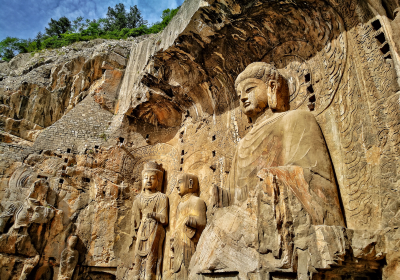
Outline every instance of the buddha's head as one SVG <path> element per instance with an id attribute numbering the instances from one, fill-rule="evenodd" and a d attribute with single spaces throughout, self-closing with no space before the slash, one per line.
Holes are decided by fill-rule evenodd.
<path id="1" fill-rule="evenodd" d="M 236 91 L 239 96 L 242 111 L 250 118 L 253 118 L 258 116 L 268 109 L 274 112 L 283 112 L 289 110 L 289 93 L 288 84 L 286 80 L 273 65 L 262 62 L 256 62 L 247 66 L 245 70 L 241 73 L 240 73 L 235 82 L 235 87 Z"/>
<path id="2" fill-rule="evenodd" d="M 196 175 L 184 173 L 178 175 L 177 182 L 177 188 L 178 194 L 182 197 L 188 193 L 192 193 L 197 194 L 199 189 L 198 179 Z"/>
<path id="3" fill-rule="evenodd" d="M 161 190 L 162 180 L 163 182 L 163 171 L 161 167 L 156 162 L 150 161 L 144 165 L 144 168 L 142 174 L 143 190 L 147 190 L 151 192 L 154 192 L 158 190 Z"/>
<path id="4" fill-rule="evenodd" d="M 67 242 L 69 250 L 70 249 L 74 249 L 78 241 L 78 237 L 75 235 L 73 235 L 69 237 Z"/>

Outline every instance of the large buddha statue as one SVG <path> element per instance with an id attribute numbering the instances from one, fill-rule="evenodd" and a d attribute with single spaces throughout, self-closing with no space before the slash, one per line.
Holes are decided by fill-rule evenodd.
<path id="1" fill-rule="evenodd" d="M 258 62 L 249 65 L 236 79 L 235 86 L 240 99 L 241 109 L 251 122 L 253 127 L 239 143 L 232 165 L 227 188 L 229 195 L 229 205 L 242 205 L 257 188 L 263 189 L 262 195 L 259 199 L 258 209 L 259 241 L 259 253 L 273 252 L 278 259 L 284 249 L 288 250 L 292 243 L 289 231 L 293 228 L 293 221 L 288 215 L 294 216 L 293 210 L 288 209 L 294 205 L 300 205 L 304 214 L 298 215 L 296 221 L 301 220 L 299 216 L 308 216 L 299 224 L 306 223 L 313 225 L 345 225 L 340 205 L 337 186 L 329 154 L 320 128 L 312 113 L 302 110 L 289 111 L 289 92 L 286 80 L 275 67 L 266 63 Z M 288 202 L 290 197 L 300 202 Z M 291 252 L 285 252 L 288 259 Z M 286 234 L 284 229 L 287 225 Z"/>
<path id="2" fill-rule="evenodd" d="M 133 216 L 133 225 L 136 237 L 135 256 L 135 260 L 133 272 L 133 279 L 150 280 L 161 279 L 162 248 L 165 237 L 165 231 L 164 227 L 168 224 L 168 197 L 161 192 L 161 188 L 163 180 L 163 171 L 159 165 L 155 162 L 150 161 L 145 164 L 142 174 L 143 189 L 141 193 L 136 196 L 132 209 Z"/>

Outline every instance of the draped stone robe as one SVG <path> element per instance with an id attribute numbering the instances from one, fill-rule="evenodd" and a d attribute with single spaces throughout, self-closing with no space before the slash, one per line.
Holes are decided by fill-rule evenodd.
<path id="1" fill-rule="evenodd" d="M 174 279 L 185 280 L 188 276 L 188 270 L 191 259 L 196 250 L 197 244 L 206 223 L 206 209 L 205 202 L 200 198 L 192 194 L 187 194 L 186 196 L 182 197 L 177 209 L 176 218 L 175 231 L 173 236 L 174 240 L 174 258 L 173 263 Z M 190 216 L 196 218 L 196 228 L 185 225 L 186 219 Z M 199 209 L 205 210 L 200 212 Z"/>
<path id="2" fill-rule="evenodd" d="M 132 212 L 134 216 L 133 222 L 135 231 L 137 230 L 137 237 L 135 249 L 135 259 L 141 263 L 135 263 L 135 273 L 143 274 L 150 278 L 149 273 L 156 274 L 158 280 L 161 276 L 160 268 L 162 259 L 162 247 L 165 236 L 165 231 L 164 226 L 168 224 L 168 197 L 164 194 L 160 192 L 148 195 L 143 192 L 136 197 L 132 208 Z M 147 218 L 147 214 L 154 212 L 160 215 L 160 222 L 156 221 L 155 219 Z"/>
<path id="3" fill-rule="evenodd" d="M 246 200 L 250 191 L 254 190 L 260 181 L 257 175 L 261 169 L 272 169 L 280 167 L 300 167 L 302 175 L 307 185 L 306 189 L 299 189 L 297 185 L 289 183 L 289 187 L 312 217 L 312 224 L 336 225 L 344 226 L 344 220 L 341 210 L 336 182 L 329 154 L 320 128 L 313 115 L 306 111 L 297 110 L 281 113 L 276 113 L 269 119 L 260 117 L 249 132 L 239 143 L 232 165 L 228 181 L 228 185 L 230 204 L 240 204 Z M 288 172 L 284 173 L 286 178 L 280 178 L 278 173 L 277 179 L 292 182 L 299 181 L 299 175 Z"/>

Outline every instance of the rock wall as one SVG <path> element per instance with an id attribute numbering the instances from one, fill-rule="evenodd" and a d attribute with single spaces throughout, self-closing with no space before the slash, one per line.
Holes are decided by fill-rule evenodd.
<path id="1" fill-rule="evenodd" d="M 169 221 L 165 228 L 160 268 L 162 279 L 181 279 L 173 267 L 177 249 L 171 240 L 177 230 L 177 210 L 181 200 L 177 190 L 179 173 L 189 173 L 197 176 L 200 189 L 199 198 L 206 203 L 207 222 L 188 267 L 189 279 L 399 279 L 399 242 L 400 206 L 398 169 L 400 60 L 399 55 L 399 4 L 396 0 L 284 1 L 251 1 L 187 0 L 164 31 L 128 41 L 97 41 L 75 44 L 67 48 L 17 56 L 10 63 L 0 63 L 1 164 L 0 203 L 2 233 L 0 242 L 8 242 L 7 249 L 0 248 L 1 279 L 18 279 L 24 273 L 32 279 L 57 279 L 62 261 L 61 256 L 70 235 L 77 235 L 78 266 L 72 270 L 72 279 L 134 279 L 135 245 L 139 238 L 135 232 L 133 203 L 143 191 L 142 172 L 145 163 L 152 160 L 163 166 L 164 174 L 161 190 L 169 199 Z M 332 164 L 345 226 L 311 224 L 305 204 L 285 186 L 278 186 L 280 201 L 272 214 L 266 210 L 271 194 L 263 183 L 268 181 L 266 176 L 257 186 L 250 186 L 245 204 L 231 204 L 228 187 L 239 143 L 255 126 L 241 110 L 234 79 L 250 64 L 259 61 L 274 65 L 288 83 L 290 111 L 301 110 L 314 115 L 322 132 Z M 52 209 L 52 217 L 29 221 L 25 231 L 16 228 L 16 209 L 42 209 Z M 280 240 L 283 249 L 278 252 L 260 250 L 260 228 L 272 224 L 271 236 Z M 32 193 L 38 202 L 34 208 L 27 206 Z M 33 187 L 38 179 L 48 190 Z M 313 174 L 305 184 L 310 184 L 319 174 Z"/>

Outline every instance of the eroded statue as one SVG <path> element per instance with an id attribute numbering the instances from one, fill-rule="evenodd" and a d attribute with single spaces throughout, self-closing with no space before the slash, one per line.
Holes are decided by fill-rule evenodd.
<path id="1" fill-rule="evenodd" d="M 11 204 L 8 208 L 0 217 L 0 229 L 3 233 L 9 222 L 13 223 L 8 232 L 0 236 L 0 252 L 12 254 L 20 254 L 28 256 L 35 256 L 38 254 L 31 241 L 28 231 L 29 226 L 34 223 L 42 224 L 48 222 L 53 218 L 56 208 L 55 208 L 47 202 L 47 195 L 49 191 L 49 186 L 46 180 L 41 179 L 34 182 L 26 199 L 21 203 L 17 203 Z"/>
<path id="2" fill-rule="evenodd" d="M 35 257 L 29 258 L 26 260 L 25 260 L 24 264 L 19 280 L 26 280 L 30 279 L 31 273 L 32 271 L 38 263 L 40 259 L 40 255 L 36 255 Z"/>
<path id="3" fill-rule="evenodd" d="M 190 174 L 181 174 L 177 179 L 177 189 L 181 199 L 178 205 L 176 214 L 175 229 L 171 241 L 173 253 L 173 267 L 174 279 L 188 279 L 188 270 L 191 258 L 194 253 L 201 234 L 206 225 L 206 204 L 202 199 L 198 197 L 199 185 L 197 176 Z"/>
<path id="4" fill-rule="evenodd" d="M 23 203 L 17 204 L 11 204 L 9 208 L 5 212 L 0 215 L 0 233 L 3 233 L 7 223 L 11 218 L 14 221 L 9 233 L 14 232 L 25 235 L 28 235 L 27 230 L 29 226 L 33 223 L 45 223 L 49 221 L 54 215 L 54 207 L 53 207 L 47 203 L 47 196 L 49 188 L 48 184 L 45 180 L 41 179 L 34 182 L 29 194 Z"/>
<path id="5" fill-rule="evenodd" d="M 74 235 L 73 235 L 68 238 L 67 245 L 67 247 L 63 250 L 61 254 L 60 265 L 58 280 L 68 280 L 72 279 L 73 274 L 79 258 L 79 253 L 75 248 L 76 245 L 78 241 L 78 237 Z"/>
<path id="6" fill-rule="evenodd" d="M 298 228 L 301 224 L 316 225 L 333 225 L 344 226 L 344 220 L 341 210 L 336 182 L 329 154 L 321 130 L 312 113 L 301 110 L 289 111 L 289 91 L 287 81 L 274 66 L 260 62 L 256 62 L 249 65 L 236 79 L 235 86 L 240 99 L 241 109 L 254 126 L 240 142 L 237 149 L 229 176 L 228 188 L 231 205 L 240 205 L 246 202 L 250 193 L 255 193 L 258 185 L 263 190 L 258 197 L 258 249 L 261 254 L 272 253 L 274 257 L 282 260 L 281 268 L 291 267 L 293 227 Z M 301 205 L 297 209 L 294 205 Z"/>
<path id="7" fill-rule="evenodd" d="M 145 164 L 142 173 L 142 192 L 136 196 L 132 209 L 133 217 L 133 225 L 136 237 L 135 254 L 134 266 L 133 271 L 134 279 L 152 280 L 153 279 L 161 279 L 162 248 L 165 237 L 165 231 L 164 227 L 168 224 L 168 197 L 161 192 L 163 177 L 163 169 L 155 162 L 150 161 Z"/>

